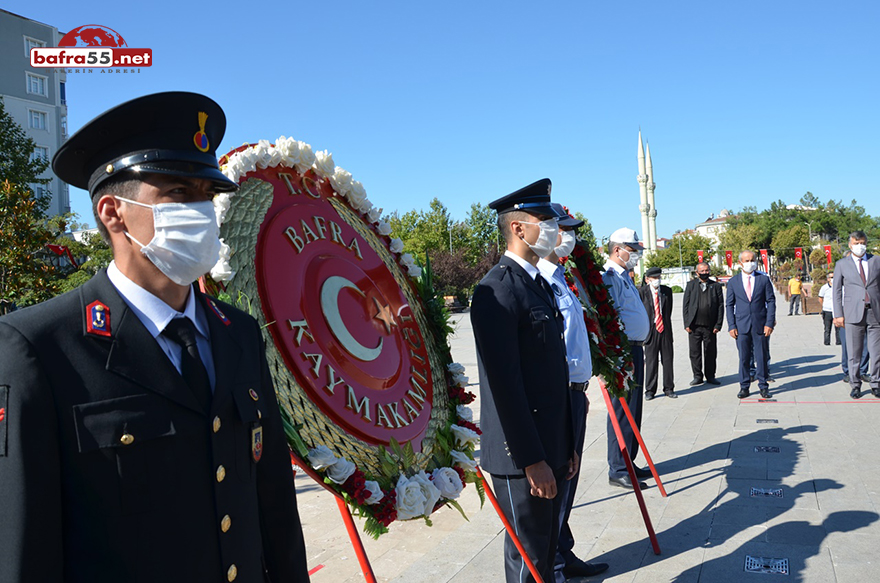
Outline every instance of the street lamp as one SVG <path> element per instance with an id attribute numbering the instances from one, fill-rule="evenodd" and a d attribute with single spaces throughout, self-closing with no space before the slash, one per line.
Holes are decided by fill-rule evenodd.
<path id="1" fill-rule="evenodd" d="M 449 248 L 451 254 L 452 252 L 452 234 L 453 226 L 450 224 L 448 228 L 449 234 Z"/>

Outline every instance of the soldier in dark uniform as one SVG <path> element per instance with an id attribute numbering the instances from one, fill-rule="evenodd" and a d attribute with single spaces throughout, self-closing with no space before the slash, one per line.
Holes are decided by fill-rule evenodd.
<path id="1" fill-rule="evenodd" d="M 218 226 L 211 201 L 214 193 L 237 189 L 219 170 L 214 152 L 225 132 L 225 114 L 213 100 L 193 93 L 164 93 L 139 98 L 103 113 L 70 138 L 55 155 L 52 168 L 62 180 L 91 192 L 98 226 L 113 248 L 114 262 L 77 290 L 0 319 L 0 503 L 0 582 L 84 582 L 283 582 L 308 580 L 305 550 L 295 497 L 290 459 L 259 327 L 251 317 L 200 292 L 191 284 L 218 259 Z"/>
<path id="2" fill-rule="evenodd" d="M 556 305 L 550 285 L 539 273 L 535 264 L 553 250 L 557 241 L 556 211 L 550 207 L 550 180 L 544 179 L 489 204 L 499 213 L 498 224 L 507 244 L 507 250 L 499 263 L 488 273 L 475 290 L 471 314 L 479 364 L 481 407 L 481 466 L 492 475 L 498 501 L 544 580 L 552 581 L 559 526 L 562 484 L 576 473 L 578 461 L 574 451 L 573 424 L 564 337 L 564 322 Z M 509 536 L 505 539 L 505 570 L 507 582 L 534 581 Z"/>

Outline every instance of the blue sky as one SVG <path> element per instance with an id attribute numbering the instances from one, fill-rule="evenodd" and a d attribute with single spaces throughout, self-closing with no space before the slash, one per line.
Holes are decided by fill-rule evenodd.
<path id="1" fill-rule="evenodd" d="M 599 238 L 624 225 L 641 231 L 636 153 L 638 128 L 652 146 L 659 237 L 690 227 L 724 208 L 735 210 L 750 204 L 764 209 L 777 198 L 793 204 L 809 189 L 821 199 L 857 200 L 873 215 L 880 215 L 877 181 L 878 83 L 880 3 L 866 1 L 610 2 L 357 2 L 281 3 L 215 2 L 211 4 L 157 1 L 137 6 L 82 1 L 67 4 L 6 1 L 5 9 L 66 30 L 85 24 L 102 24 L 119 32 L 131 47 L 153 48 L 154 66 L 129 75 L 69 74 L 67 88 L 71 132 L 109 107 L 133 97 L 164 90 L 192 90 L 210 95 L 225 109 L 229 123 L 219 154 L 245 142 L 290 135 L 333 153 L 335 161 L 363 182 L 372 201 L 387 211 L 423 208 L 436 196 L 461 220 L 473 201 L 487 202 L 545 176 L 552 179 L 554 199 L 586 214 Z M 72 207 L 93 223 L 85 193 L 71 191 Z"/>

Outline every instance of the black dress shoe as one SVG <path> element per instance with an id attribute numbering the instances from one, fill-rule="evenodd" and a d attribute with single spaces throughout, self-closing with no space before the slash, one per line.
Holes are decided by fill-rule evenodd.
<path id="1" fill-rule="evenodd" d="M 695 377 L 689 384 L 689 386 L 696 386 L 702 384 L 703 384 L 704 381 L 700 378 Z"/>
<path id="2" fill-rule="evenodd" d="M 750 393 L 748 388 L 742 388 L 737 395 L 738 399 L 743 399 L 748 397 Z"/>
<path id="3" fill-rule="evenodd" d="M 861 390 L 858 388 L 853 388 L 850 393 L 850 397 L 853 399 L 859 399 L 861 396 Z"/>
<path id="4" fill-rule="evenodd" d="M 669 398 L 676 399 L 677 397 L 677 395 L 673 392 L 675 391 L 664 391 L 665 396 Z"/>
<path id="5" fill-rule="evenodd" d="M 750 375 L 750 382 L 755 382 L 756 378 L 756 376 L 754 375 Z"/>
<path id="6" fill-rule="evenodd" d="M 646 401 L 649 401 L 654 399 L 655 397 L 655 393 L 653 392 L 646 392 L 644 397 Z"/>
<path id="7" fill-rule="evenodd" d="M 880 398 L 880 389 L 875 388 L 871 388 L 871 391 L 874 396 L 878 398 Z"/>
<path id="8" fill-rule="evenodd" d="M 642 479 L 648 479 L 653 478 L 653 475 L 649 468 L 645 468 L 636 467 L 634 468 L 637 478 Z"/>
<path id="9" fill-rule="evenodd" d="M 632 482 L 628 474 L 618 478 L 609 478 L 609 485 L 615 486 L 628 489 L 633 489 L 634 487 Z M 644 489 L 647 488 L 647 484 L 639 482 L 640 489 Z"/>
<path id="10" fill-rule="evenodd" d="M 866 374 L 861 374 L 861 380 L 864 382 L 870 383 L 871 381 L 870 375 Z"/>
<path id="11" fill-rule="evenodd" d="M 583 577 L 590 577 L 601 573 L 605 571 L 609 568 L 609 565 L 605 563 L 588 563 L 580 559 L 576 559 L 568 564 L 563 568 L 563 574 L 566 578 Z"/>
<path id="12" fill-rule="evenodd" d="M 771 397 L 769 390 L 770 389 L 762 389 L 761 388 L 760 393 L 761 398 L 766 399 L 770 399 Z"/>
<path id="13" fill-rule="evenodd" d="M 708 379 L 707 378 L 706 383 L 713 385 L 721 385 L 721 382 L 714 378 L 712 379 Z"/>
<path id="14" fill-rule="evenodd" d="M 850 379 L 848 374 L 844 374 L 842 377 L 842 382 L 849 383 Z"/>

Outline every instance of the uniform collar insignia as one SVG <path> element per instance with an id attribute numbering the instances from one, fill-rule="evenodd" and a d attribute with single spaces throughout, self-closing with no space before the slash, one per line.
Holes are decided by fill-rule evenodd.
<path id="1" fill-rule="evenodd" d="M 213 299 L 209 297 L 205 297 L 208 306 L 215 315 L 227 326 L 231 325 L 231 322 L 228 318 L 218 307 Z"/>
<path id="2" fill-rule="evenodd" d="M 109 306 L 99 301 L 94 301 L 86 307 L 87 333 L 107 337 L 111 337 L 110 314 Z"/>

